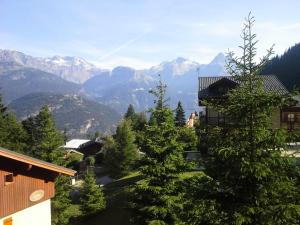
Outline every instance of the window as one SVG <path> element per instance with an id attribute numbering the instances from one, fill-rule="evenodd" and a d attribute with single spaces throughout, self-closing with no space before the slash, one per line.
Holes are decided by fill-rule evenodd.
<path id="1" fill-rule="evenodd" d="M 8 174 L 7 173 L 4 177 L 5 186 L 6 185 L 8 185 L 14 182 L 14 177 L 12 173 Z"/>
<path id="2" fill-rule="evenodd" d="M 3 221 L 3 225 L 13 225 L 13 221 L 11 217 L 9 218 L 8 218 Z"/>

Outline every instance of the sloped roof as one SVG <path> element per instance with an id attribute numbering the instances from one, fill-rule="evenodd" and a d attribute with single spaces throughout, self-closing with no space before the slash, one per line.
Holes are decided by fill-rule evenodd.
<path id="1" fill-rule="evenodd" d="M 76 173 L 76 171 L 63 167 L 44 161 L 34 158 L 15 152 L 9 150 L 4 148 L 0 147 L 0 157 L 2 157 L 10 159 L 24 163 L 41 168 L 59 173 L 66 174 L 64 175 L 74 176 Z"/>
<path id="2" fill-rule="evenodd" d="M 198 98 L 200 99 L 208 97 L 214 96 L 209 87 L 212 84 L 220 80 L 225 78 L 231 81 L 236 82 L 232 76 L 215 76 L 211 77 L 199 77 L 199 87 Z M 264 79 L 263 83 L 266 91 L 275 92 L 284 95 L 289 94 L 288 90 L 285 87 L 278 79 L 275 75 L 262 75 L 264 76 L 260 76 Z"/>
<path id="3" fill-rule="evenodd" d="M 72 149 L 77 149 L 83 144 L 90 142 L 90 140 L 86 139 L 73 139 L 67 142 L 66 143 L 63 147 L 65 148 Z"/>

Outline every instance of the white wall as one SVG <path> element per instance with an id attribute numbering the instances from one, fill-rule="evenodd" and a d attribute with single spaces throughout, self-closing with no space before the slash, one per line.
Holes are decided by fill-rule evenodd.
<path id="1" fill-rule="evenodd" d="M 11 215 L 0 219 L 0 224 L 2 225 L 4 220 L 10 217 L 12 217 L 13 222 L 11 223 L 14 225 L 51 225 L 51 208 L 50 199 L 45 201 L 18 212 L 15 213 Z"/>

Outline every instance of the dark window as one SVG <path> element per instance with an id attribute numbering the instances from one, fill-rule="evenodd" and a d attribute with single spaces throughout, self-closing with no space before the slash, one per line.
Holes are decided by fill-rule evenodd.
<path id="1" fill-rule="evenodd" d="M 5 178 L 5 185 L 8 185 L 14 182 L 14 177 L 12 173 L 5 175 L 4 180 Z"/>

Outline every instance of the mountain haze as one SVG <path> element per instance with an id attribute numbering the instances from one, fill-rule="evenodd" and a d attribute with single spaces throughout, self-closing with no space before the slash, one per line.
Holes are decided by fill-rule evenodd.
<path id="1" fill-rule="evenodd" d="M 157 85 L 158 74 L 160 74 L 163 80 L 167 85 L 167 95 L 171 97 L 169 104 L 174 109 L 178 101 L 182 102 L 187 114 L 198 109 L 197 101 L 198 76 L 213 76 L 226 74 L 224 67 L 225 57 L 222 53 L 218 54 L 209 64 L 203 64 L 181 57 L 168 61 L 163 62 L 157 65 L 147 69 L 139 70 L 125 66 L 119 66 L 111 70 L 99 68 L 83 59 L 78 57 L 68 57 L 56 56 L 45 58 L 30 56 L 17 51 L 5 50 L 0 50 L 0 85 L 6 103 L 28 94 L 42 92 L 48 92 L 66 94 L 77 94 L 98 102 L 102 104 L 107 105 L 121 114 L 125 112 L 129 104 L 133 104 L 137 111 L 144 111 L 153 106 L 153 97 L 149 94 L 149 90 Z"/>
<path id="2" fill-rule="evenodd" d="M 77 84 L 67 81 L 57 76 L 47 72 L 32 68 L 21 67 L 14 65 L 14 69 L 0 70 L 0 91 L 3 96 L 5 102 L 9 102 L 13 100 L 33 92 L 41 92 L 64 93 L 76 93 L 80 92 L 81 87 Z"/>
<path id="3" fill-rule="evenodd" d="M 46 72 L 54 74 L 66 80 L 71 81 L 77 83 L 82 83 L 97 73 L 102 72 L 102 70 L 94 65 L 79 57 L 75 57 L 65 56 L 67 57 L 56 56 L 44 58 L 38 57 L 33 57 L 25 54 L 21 52 L 9 50 L 0 50 L 0 61 L 9 63 L 13 62 L 17 65 L 38 69 Z"/>

